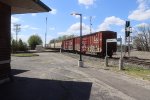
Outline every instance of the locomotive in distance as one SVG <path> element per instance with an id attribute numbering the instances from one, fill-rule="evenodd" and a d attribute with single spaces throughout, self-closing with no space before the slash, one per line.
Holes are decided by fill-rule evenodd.
<path id="1" fill-rule="evenodd" d="M 117 32 L 109 31 L 98 31 L 100 32 L 96 32 L 91 34 L 83 35 L 82 38 L 82 47 L 81 45 L 82 49 L 81 50 L 82 54 L 86 54 L 97 55 L 100 57 L 105 57 L 106 55 L 106 40 L 109 39 L 117 39 Z M 50 43 L 49 46 L 51 49 L 60 49 L 64 51 L 66 51 L 78 53 L 80 52 L 80 37 L 75 37 L 73 38 L 67 39 L 60 42 L 58 42 Z M 110 42 L 112 43 L 107 43 L 107 55 L 110 57 L 112 57 L 113 53 L 115 53 L 117 50 L 117 43 L 115 42 Z"/>

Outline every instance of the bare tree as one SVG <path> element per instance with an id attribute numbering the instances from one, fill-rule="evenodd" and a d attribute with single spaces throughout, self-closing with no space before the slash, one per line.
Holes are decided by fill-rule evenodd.
<path id="1" fill-rule="evenodd" d="M 138 30 L 136 31 L 137 35 L 135 37 L 133 44 L 137 49 L 137 50 L 146 51 L 150 51 L 150 46 L 149 48 L 150 44 L 150 25 L 145 25 L 138 27 Z"/>

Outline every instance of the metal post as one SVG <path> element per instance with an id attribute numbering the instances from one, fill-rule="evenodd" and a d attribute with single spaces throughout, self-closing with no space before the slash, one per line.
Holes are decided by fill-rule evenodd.
<path id="1" fill-rule="evenodd" d="M 130 35 L 128 38 L 128 57 L 130 57 Z"/>
<path id="2" fill-rule="evenodd" d="M 60 49 L 60 53 L 62 53 L 61 47 Z"/>
<path id="3" fill-rule="evenodd" d="M 122 57 L 122 37 L 120 42 L 121 48 L 121 59 Z"/>
<path id="4" fill-rule="evenodd" d="M 83 67 L 82 54 L 82 14 L 78 14 L 80 15 L 80 59 L 78 63 L 79 68 L 80 67 Z"/>
<path id="5" fill-rule="evenodd" d="M 82 61 L 82 14 L 80 14 L 80 61 Z"/>
<path id="6" fill-rule="evenodd" d="M 46 18 L 46 26 L 45 37 L 45 47 L 46 49 L 46 45 L 47 33 L 47 16 Z"/>
<path id="7" fill-rule="evenodd" d="M 126 39 L 127 41 L 126 35 L 126 31 L 125 32 L 125 37 L 124 41 L 125 39 L 124 50 L 124 58 L 126 55 L 126 48 L 127 50 L 126 43 Z M 126 30 L 126 28 L 124 29 Z"/>
<path id="8" fill-rule="evenodd" d="M 107 53 L 107 39 L 106 42 L 106 49 L 105 62 L 105 66 L 107 67 L 108 66 L 108 62 Z"/>
<path id="9" fill-rule="evenodd" d="M 70 15 L 79 15 L 80 17 L 80 58 L 78 64 L 79 67 L 83 67 L 82 54 L 82 14 L 78 13 L 73 13 Z"/>
<path id="10" fill-rule="evenodd" d="M 122 51 L 122 37 L 120 43 L 121 49 L 121 53 L 119 61 L 119 70 L 122 70 L 123 68 L 123 64 Z"/>
<path id="11" fill-rule="evenodd" d="M 107 55 L 107 39 L 106 41 L 106 57 Z"/>

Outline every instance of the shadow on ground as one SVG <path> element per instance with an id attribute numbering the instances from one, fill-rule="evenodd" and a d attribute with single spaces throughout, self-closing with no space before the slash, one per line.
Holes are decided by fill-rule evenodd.
<path id="1" fill-rule="evenodd" d="M 0 100 L 89 100 L 91 91 L 92 83 L 88 82 L 83 82 L 65 81 L 54 80 L 42 79 L 31 78 L 23 77 L 17 77 L 15 76 L 13 82 L 1 85 L 0 86 Z M 19 73 L 20 72 L 24 72 L 23 70 L 17 71 L 18 70 L 13 70 Z M 14 74 L 16 73 L 14 72 L 13 72 Z"/>
<path id="2" fill-rule="evenodd" d="M 15 69 L 11 69 L 11 74 L 14 75 L 20 74 L 26 72 L 30 70 L 25 70 Z"/>

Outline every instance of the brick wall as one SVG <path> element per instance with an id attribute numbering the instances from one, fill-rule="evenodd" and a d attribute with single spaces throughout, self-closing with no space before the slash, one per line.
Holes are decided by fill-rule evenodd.
<path id="1" fill-rule="evenodd" d="M 10 33 L 11 17 L 11 7 L 4 4 L 0 2 L 0 80 L 2 80 L 9 77 L 10 73 L 10 54 L 11 50 L 10 43 L 10 37 L 11 37 Z"/>

